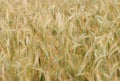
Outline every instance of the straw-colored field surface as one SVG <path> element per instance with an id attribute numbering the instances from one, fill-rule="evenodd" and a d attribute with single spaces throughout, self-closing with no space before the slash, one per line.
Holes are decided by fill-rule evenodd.
<path id="1" fill-rule="evenodd" d="M 0 81 L 120 81 L 120 0 L 0 0 Z"/>

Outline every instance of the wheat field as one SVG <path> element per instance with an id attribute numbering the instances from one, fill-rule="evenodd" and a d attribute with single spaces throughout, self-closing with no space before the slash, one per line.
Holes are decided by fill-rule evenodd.
<path id="1" fill-rule="evenodd" d="M 0 81 L 120 81 L 120 0 L 0 0 Z"/>

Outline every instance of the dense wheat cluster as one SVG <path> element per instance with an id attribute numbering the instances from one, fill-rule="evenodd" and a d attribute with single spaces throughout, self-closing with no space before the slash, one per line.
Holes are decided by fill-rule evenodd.
<path id="1" fill-rule="evenodd" d="M 0 0 L 0 81 L 120 81 L 120 0 Z"/>

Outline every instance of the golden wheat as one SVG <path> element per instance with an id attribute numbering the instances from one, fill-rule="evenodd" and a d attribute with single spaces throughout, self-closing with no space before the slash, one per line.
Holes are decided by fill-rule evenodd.
<path id="1" fill-rule="evenodd" d="M 120 81 L 120 23 L 120 0 L 0 0 L 0 81 Z"/>

